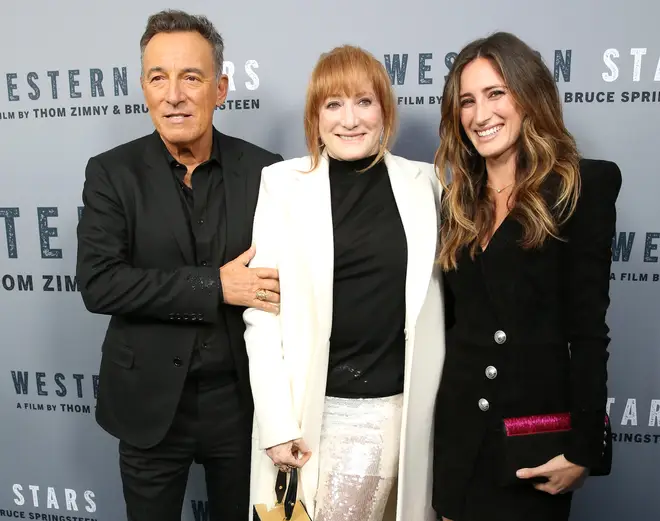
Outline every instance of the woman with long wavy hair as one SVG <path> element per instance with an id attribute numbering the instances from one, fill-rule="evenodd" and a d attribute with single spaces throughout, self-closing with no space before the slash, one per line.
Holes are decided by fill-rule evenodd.
<path id="1" fill-rule="evenodd" d="M 497 33 L 469 44 L 458 55 L 444 87 L 440 133 L 441 144 L 435 156 L 443 188 L 439 262 L 444 273 L 446 318 L 446 358 L 436 403 L 433 505 L 440 519 L 455 521 L 559 521 L 568 519 L 572 494 L 588 474 L 608 473 L 609 452 L 606 410 L 609 331 L 605 318 L 608 307 L 612 239 L 616 217 L 615 203 L 622 183 L 618 165 L 608 161 L 583 159 L 564 124 L 559 94 L 552 75 L 538 54 L 510 33 Z"/>

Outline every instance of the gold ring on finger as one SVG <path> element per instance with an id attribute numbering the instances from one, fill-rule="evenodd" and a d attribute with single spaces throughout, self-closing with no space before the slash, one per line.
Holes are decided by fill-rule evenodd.
<path id="1" fill-rule="evenodd" d="M 256 291 L 256 298 L 261 301 L 265 301 L 267 298 L 267 291 L 262 289 L 260 289 Z"/>

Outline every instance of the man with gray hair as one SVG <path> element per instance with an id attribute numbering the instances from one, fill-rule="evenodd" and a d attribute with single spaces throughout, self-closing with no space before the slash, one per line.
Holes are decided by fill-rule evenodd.
<path id="1" fill-rule="evenodd" d="M 255 252 L 250 243 L 262 168 L 283 159 L 278 155 L 215 130 L 212 115 L 227 97 L 228 79 L 223 74 L 223 40 L 207 18 L 178 11 L 164 11 L 150 16 L 140 43 L 142 58 L 141 85 L 156 132 L 92 157 L 87 164 L 82 198 L 84 207 L 78 227 L 77 275 L 84 304 L 90 312 L 111 316 L 103 344 L 96 415 L 98 423 L 119 441 L 120 468 L 129 521 L 179 521 L 191 462 L 204 465 L 211 521 L 243 521 L 248 518 L 251 431 L 253 414 L 242 313 L 249 306 L 277 313 L 279 305 L 278 271 L 246 267 Z"/>

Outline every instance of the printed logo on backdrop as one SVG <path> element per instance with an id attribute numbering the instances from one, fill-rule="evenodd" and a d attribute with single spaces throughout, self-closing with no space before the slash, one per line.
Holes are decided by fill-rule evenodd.
<path id="1" fill-rule="evenodd" d="M 49 119 L 72 117 L 105 117 L 146 114 L 148 110 L 144 103 L 126 102 L 129 97 L 141 96 L 138 83 L 139 71 L 129 71 L 127 66 L 101 68 L 35 71 L 24 73 L 10 71 L 3 74 L 5 81 L 0 82 L 0 123 L 16 120 Z M 250 95 L 260 88 L 260 78 L 257 72 L 259 65 L 257 60 L 249 59 L 240 68 L 232 61 L 224 61 L 223 72 L 229 78 L 229 96 L 225 103 L 216 109 L 220 111 L 260 110 L 260 99 Z M 236 98 L 234 93 L 238 93 L 242 97 Z M 133 84 L 137 87 L 133 93 L 132 89 Z"/>
<path id="2" fill-rule="evenodd" d="M 396 98 L 397 104 L 403 106 L 440 105 L 441 100 L 441 92 L 446 76 L 451 68 L 458 53 L 452 52 L 441 55 L 431 52 L 422 52 L 417 54 L 401 53 L 388 53 L 383 56 L 383 63 L 388 73 L 391 83 L 399 93 Z M 403 87 L 411 85 L 422 86 L 419 91 L 409 95 Z"/>
<path id="3" fill-rule="evenodd" d="M 660 285 L 660 271 L 659 267 L 660 249 L 660 231 L 634 232 L 619 231 L 612 239 L 612 269 L 609 281 L 627 284 L 639 284 L 654 283 Z M 640 262 L 644 268 L 640 269 L 629 268 L 631 260 L 637 266 Z"/>
<path id="4" fill-rule="evenodd" d="M 609 397 L 607 404 L 607 411 L 610 417 L 612 428 L 612 440 L 617 443 L 638 445 L 643 444 L 660 444 L 660 397 L 644 401 L 634 397 Z"/>
<path id="5" fill-rule="evenodd" d="M 193 521 L 210 521 L 210 515 L 208 503 L 208 500 L 191 499 L 190 501 L 192 516 Z"/>
<path id="6" fill-rule="evenodd" d="M 412 83 L 420 88 L 417 93 L 397 96 L 397 103 L 404 106 L 439 105 L 442 99 L 441 92 L 448 74 L 452 67 L 457 56 L 457 52 L 448 52 L 443 55 L 431 52 L 421 52 L 416 54 L 402 53 L 388 53 L 383 56 L 383 63 L 388 73 L 392 85 L 403 90 Z M 570 81 L 572 50 L 555 50 L 553 58 L 554 77 L 557 82 L 561 75 L 565 81 Z"/>
<path id="7" fill-rule="evenodd" d="M 8 271 L 2 269 L 0 273 L 0 295 L 4 292 L 35 292 L 58 293 L 74 293 L 79 291 L 78 284 L 74 274 L 54 271 L 46 273 L 31 273 L 18 271 L 24 263 L 20 262 L 24 256 L 19 247 L 19 242 L 38 241 L 41 259 L 60 260 L 64 258 L 75 259 L 76 254 L 75 247 L 65 250 L 57 246 L 60 236 L 57 218 L 80 219 L 83 207 L 68 207 L 64 209 L 54 206 L 30 208 L 16 206 L 0 206 L 0 259 L 9 259 L 7 263 L 1 262 L 0 266 L 17 266 L 16 270 Z"/>
<path id="8" fill-rule="evenodd" d="M 8 370 L 11 380 L 12 389 L 16 397 L 15 410 L 46 415 L 58 414 L 77 415 L 90 415 L 94 412 L 98 391 L 98 384 L 99 378 L 97 374 L 69 373 L 53 371 L 30 371 L 17 368 Z"/>
<path id="9" fill-rule="evenodd" d="M 601 60 L 602 70 L 594 80 L 593 90 L 583 91 L 563 91 L 563 103 L 660 103 L 660 83 L 657 90 L 613 90 L 609 88 L 617 83 L 660 82 L 660 48 L 656 51 L 647 48 L 640 47 L 620 50 L 615 48 L 605 49 L 601 56 L 595 55 L 589 59 Z M 383 61 L 390 77 L 391 83 L 395 88 L 401 88 L 401 95 L 397 96 L 397 103 L 404 106 L 437 105 L 441 103 L 441 92 L 447 75 L 457 56 L 456 52 L 441 54 L 430 52 L 415 53 L 392 53 L 384 54 Z M 553 73 L 556 82 L 571 83 L 573 71 L 573 63 L 578 51 L 571 49 L 556 49 L 551 56 L 543 56 Z M 408 94 L 405 87 L 413 83 L 419 90 L 413 94 Z"/>
<path id="10" fill-rule="evenodd" d="M 95 493 L 91 490 L 77 490 L 70 488 L 58 487 L 30 484 L 12 484 L 11 489 L 12 504 L 0 505 L 0 518 L 25 519 L 47 521 L 98 521 L 93 515 L 98 511 L 95 499 Z"/>
<path id="11" fill-rule="evenodd" d="M 614 103 L 635 104 L 660 103 L 660 83 L 656 90 L 647 90 L 635 89 L 632 85 L 642 83 L 660 82 L 660 46 L 657 50 L 644 47 L 636 47 L 622 49 L 612 48 L 605 49 L 600 57 L 603 65 L 599 78 L 594 78 L 594 86 L 589 91 L 567 91 L 563 93 L 565 103 Z M 633 87 L 620 90 L 613 90 L 612 87 L 621 83 Z M 570 82 L 570 64 L 568 77 L 564 77 L 565 82 Z"/>
<path id="12" fill-rule="evenodd" d="M 5 374 L 11 389 L 8 393 L 16 396 L 15 409 L 29 413 L 91 415 L 96 401 L 98 386 L 98 375 L 71 372 L 45 371 L 28 371 L 18 367 L 10 367 Z M 4 219 L 5 245 L 0 244 L 0 259 L 5 258 L 9 261 L 0 265 L 21 266 L 27 264 L 20 262 L 23 257 L 18 239 L 30 240 L 29 234 L 41 244 L 41 259 L 61 260 L 64 258 L 75 259 L 75 247 L 65 251 L 51 242 L 59 237 L 57 218 L 70 212 L 80 218 L 82 207 L 75 207 L 60 211 L 59 207 L 38 207 L 33 209 L 17 206 L 12 207 L 0 207 L 0 229 Z M 73 295 L 79 292 L 78 282 L 74 274 L 57 272 L 56 268 L 49 273 L 32 273 L 25 271 L 3 269 L 0 273 L 0 294 L 7 293 L 44 292 Z M 31 221 L 36 222 L 36 226 L 27 228 Z M 69 262 L 67 266 L 76 265 Z M 3 235 L 0 231 L 0 242 Z M 24 239 L 20 234 L 25 234 Z"/>

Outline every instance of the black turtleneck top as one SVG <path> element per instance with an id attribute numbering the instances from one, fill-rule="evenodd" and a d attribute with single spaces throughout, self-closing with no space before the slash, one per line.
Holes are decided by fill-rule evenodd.
<path id="1" fill-rule="evenodd" d="M 330 345 L 328 381 L 326 395 L 331 396 L 355 398 L 383 397 L 403 393 L 405 350 L 404 324 L 405 320 L 405 285 L 407 261 L 407 246 L 405 234 L 384 161 L 362 173 L 355 172 L 371 164 L 375 155 L 354 161 L 329 160 L 329 173 L 334 234 L 334 272 L 333 317 Z"/>

